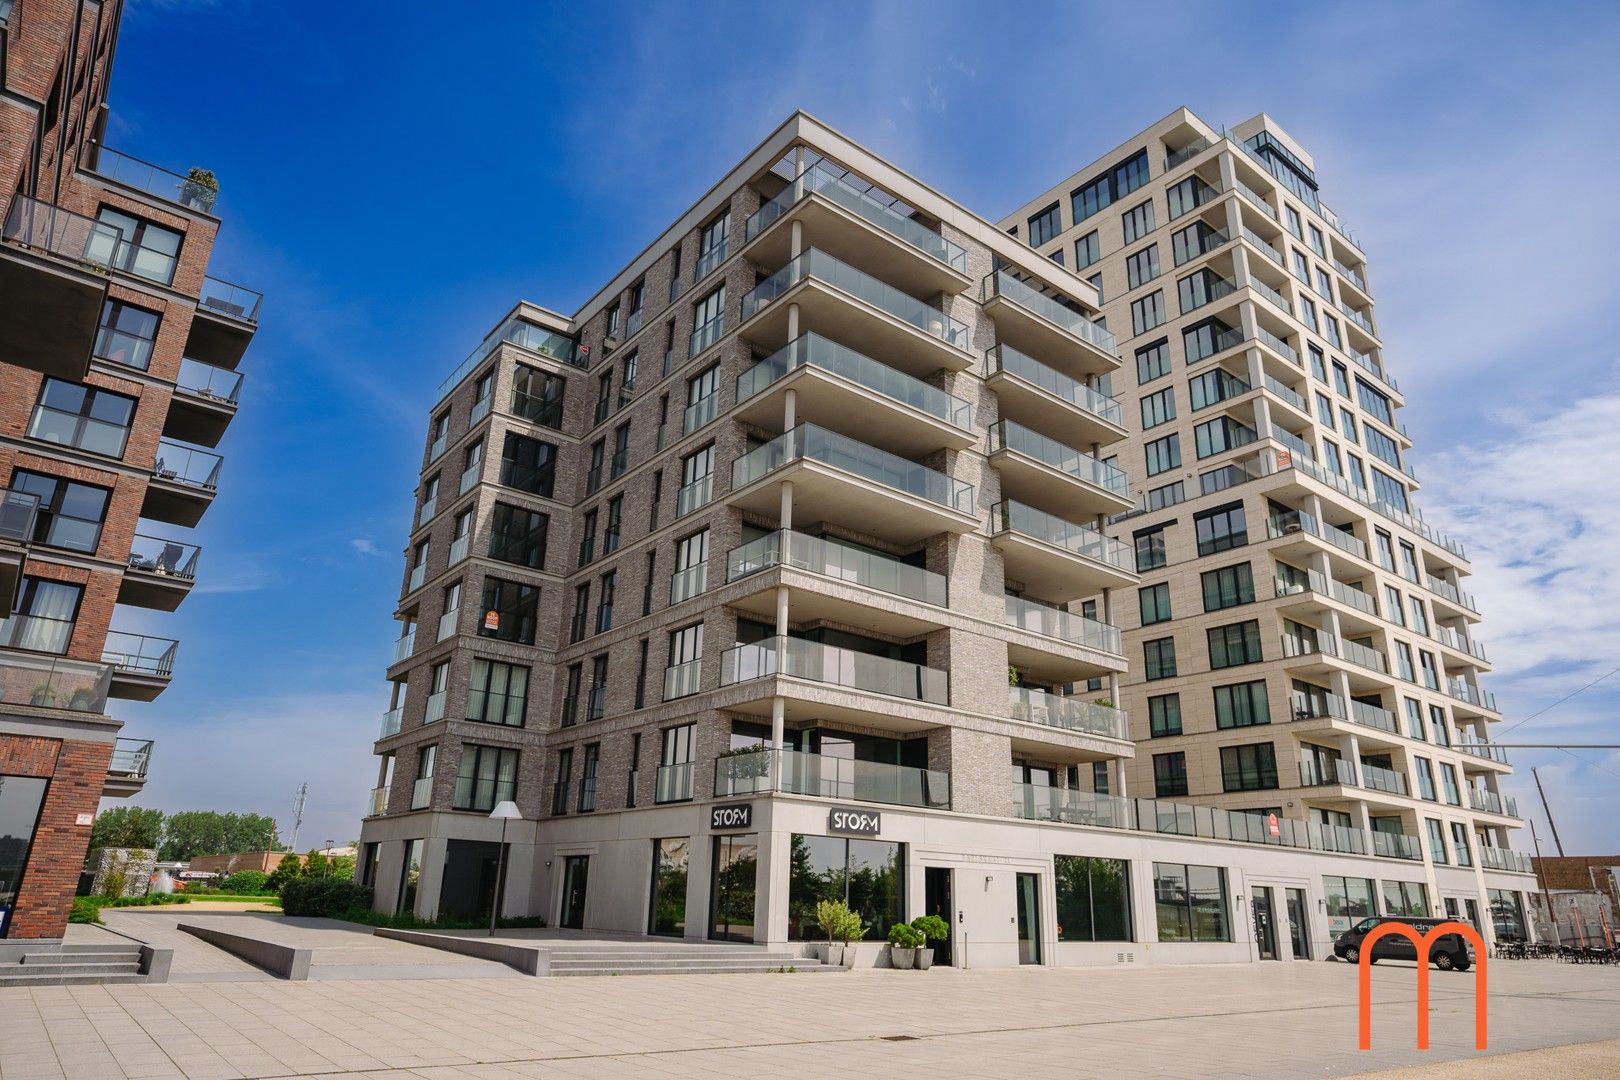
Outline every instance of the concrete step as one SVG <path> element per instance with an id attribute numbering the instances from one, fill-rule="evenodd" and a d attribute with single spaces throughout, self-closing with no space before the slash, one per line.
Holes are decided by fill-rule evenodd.
<path id="1" fill-rule="evenodd" d="M 13 969 L 8 966 L 0 976 L 0 989 L 17 987 L 108 984 L 145 981 L 146 976 L 126 973 L 70 974 L 10 974 L 13 970 L 21 972 L 22 968 Z"/>
<path id="2" fill-rule="evenodd" d="M 704 960 L 753 960 L 779 962 L 791 962 L 796 959 L 805 959 L 789 953 L 770 952 L 754 949 L 749 950 L 717 948 L 712 949 L 700 946 L 686 949 L 606 949 L 592 950 L 570 949 L 545 949 L 546 954 L 554 960 L 684 959 L 689 958 Z"/>
<path id="3" fill-rule="evenodd" d="M 127 960 L 99 959 L 78 959 L 59 962 L 41 961 L 31 961 L 22 965 L 0 968 L 0 975 L 10 974 L 18 976 L 72 974 L 133 974 L 139 972 L 140 962 L 138 958 Z"/>
<path id="4" fill-rule="evenodd" d="M 124 954 L 139 955 L 140 945 L 133 943 L 113 944 L 79 945 L 63 945 L 37 949 L 31 952 L 25 952 L 23 956 L 38 956 Z"/>
<path id="5" fill-rule="evenodd" d="M 731 959 L 671 958 L 667 959 L 630 959 L 552 960 L 548 968 L 553 975 L 573 973 L 632 973 L 655 972 L 680 973 L 705 972 L 767 972 L 790 966 L 800 970 L 823 966 L 813 960 L 786 958 L 768 960 L 754 959 Z"/>
<path id="6" fill-rule="evenodd" d="M 92 951 L 69 949 L 32 952 L 24 953 L 19 961 L 22 965 L 72 963 L 122 962 L 129 961 L 139 962 L 141 953 L 139 947 L 106 949 L 99 947 Z"/>

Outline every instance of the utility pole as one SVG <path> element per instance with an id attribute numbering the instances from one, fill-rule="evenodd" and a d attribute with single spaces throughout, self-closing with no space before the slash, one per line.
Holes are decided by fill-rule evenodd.
<path id="1" fill-rule="evenodd" d="M 296 793 L 293 811 L 294 817 L 294 823 L 290 848 L 296 853 L 298 845 L 298 838 L 302 823 L 307 793 L 307 782 L 301 783 Z"/>
<path id="2" fill-rule="evenodd" d="M 1531 771 L 1550 826 L 1559 856 L 1564 857 L 1565 853 L 1556 829 L 1556 825 L 1551 814 L 1536 768 L 1533 767 Z"/>
<path id="3" fill-rule="evenodd" d="M 1555 941 L 1555 945 L 1561 946 L 1561 935 L 1558 929 L 1557 914 L 1552 905 L 1548 886 L 1546 869 L 1544 865 L 1537 869 L 1537 877 L 1552 927 Z M 1532 818 L 1529 822 L 1532 832 L 1532 837 L 1537 860 L 1542 859 L 1539 843 L 1539 837 Z"/>

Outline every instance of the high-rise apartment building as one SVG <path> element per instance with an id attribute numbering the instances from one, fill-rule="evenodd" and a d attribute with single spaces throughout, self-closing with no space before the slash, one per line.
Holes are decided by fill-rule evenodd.
<path id="1" fill-rule="evenodd" d="M 1289 806 L 1154 794 L 1130 737 L 1148 707 L 1130 702 L 1140 673 L 1120 627 L 1135 628 L 1139 589 L 1164 577 L 1127 540 L 1140 484 L 1135 403 L 1113 396 L 1133 375 L 1110 291 L 1045 256 L 1067 219 L 1050 216 L 1035 248 L 805 115 L 795 113 L 572 316 L 520 303 L 443 382 L 432 407 L 397 616 L 401 622 L 359 870 L 380 910 L 487 915 L 497 893 L 498 803 L 516 802 L 501 910 L 573 927 L 789 944 L 816 938 L 815 902 L 839 897 L 861 911 L 876 942 L 893 921 L 936 912 L 953 924 L 946 955 L 975 964 L 1189 962 L 1325 955 L 1333 929 L 1396 898 L 1406 911 L 1445 895 L 1420 852 L 1365 821 L 1319 823 Z M 1501 932 L 1522 933 L 1521 868 L 1475 869 L 1471 903 L 1501 892 Z M 1158 190 L 1167 149 L 1152 131 L 1139 138 L 1144 163 L 1107 174 L 1121 193 Z M 1187 695 L 1188 731 L 1213 709 Z M 1338 737 L 1335 716 L 1325 708 L 1316 726 Z"/>
<path id="2" fill-rule="evenodd" d="M 1409 857 L 1421 868 L 1430 912 L 1482 920 L 1481 903 L 1503 906 L 1488 872 L 1525 869 L 1506 841 L 1522 820 L 1499 784 L 1510 768 L 1486 732 L 1502 715 L 1479 681 L 1490 665 L 1473 631 L 1481 616 L 1463 581 L 1470 572 L 1464 547 L 1421 517 L 1401 409 L 1405 399 L 1386 361 L 1364 250 L 1321 198 L 1312 156 L 1266 115 L 1225 132 L 1181 109 L 1080 170 L 1001 224 L 1096 287 L 1126 364 L 1113 386 L 1131 432 L 1117 452 L 1133 483 L 1134 509 L 1111 520 L 1110 533 L 1130 545 L 1141 581 L 1136 602 L 1117 605 L 1131 667 L 1121 697 L 1138 751 L 1130 770 L 1133 791 L 1295 821 L 1353 845 L 1369 835 L 1376 851 Z"/>
<path id="3" fill-rule="evenodd" d="M 61 937 L 101 797 L 131 795 L 143 786 L 153 743 L 119 737 L 121 722 L 107 715 L 108 699 L 153 701 L 171 681 L 177 642 L 119 629 L 124 609 L 173 612 L 193 587 L 200 551 L 186 536 L 215 498 L 222 458 L 214 451 L 237 409 L 240 362 L 256 327 L 259 295 L 206 274 L 219 223 L 212 174 L 174 174 L 104 146 L 108 83 L 122 5 L 119 0 L 0 0 L 0 383 L 0 599 L 8 616 L 0 623 L 0 938 L 35 939 Z"/>

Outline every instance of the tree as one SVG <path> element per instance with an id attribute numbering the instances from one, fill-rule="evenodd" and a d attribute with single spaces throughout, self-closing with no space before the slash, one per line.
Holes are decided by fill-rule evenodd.
<path id="1" fill-rule="evenodd" d="M 216 811 L 181 811 L 168 816 L 160 856 L 164 861 L 188 861 L 199 856 L 271 850 L 277 841 L 275 820 L 265 815 L 245 813 L 223 813 Z"/>
<path id="2" fill-rule="evenodd" d="M 90 848 L 125 848 L 154 849 L 159 846 L 163 834 L 164 814 L 160 810 L 140 807 L 120 806 L 103 811 L 96 817 L 92 830 Z"/>
<path id="3" fill-rule="evenodd" d="M 264 887 L 271 892 L 280 894 L 286 884 L 301 877 L 304 869 L 301 858 L 295 854 L 288 854 L 270 874 Z"/>

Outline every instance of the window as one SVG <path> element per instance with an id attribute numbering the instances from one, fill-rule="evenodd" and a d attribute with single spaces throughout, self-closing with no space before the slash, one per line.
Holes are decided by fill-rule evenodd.
<path id="1" fill-rule="evenodd" d="M 491 520 L 490 557 L 508 563 L 535 569 L 544 569 L 549 520 L 548 515 L 497 501 L 494 505 Z"/>
<path id="2" fill-rule="evenodd" d="M 1326 382 L 1327 376 L 1323 352 L 1316 345 L 1307 343 L 1312 374 L 1319 380 Z"/>
<path id="3" fill-rule="evenodd" d="M 613 626 L 613 612 L 616 589 L 616 570 L 610 570 L 601 576 L 595 622 L 595 633 L 604 633 Z"/>
<path id="4" fill-rule="evenodd" d="M 1139 384 L 1145 383 L 1169 373 L 1171 365 L 1167 339 L 1162 339 L 1140 347 L 1135 350 Z"/>
<path id="5" fill-rule="evenodd" d="M 182 238 L 179 232 L 103 206 L 96 215 L 99 221 L 122 230 L 122 236 L 111 264 L 118 269 L 167 285 L 173 280 Z"/>
<path id="6" fill-rule="evenodd" d="M 607 654 L 602 654 L 592 658 L 592 671 L 585 720 L 592 721 L 602 719 L 605 714 L 605 708 L 608 683 L 608 670 L 609 658 Z"/>
<path id="7" fill-rule="evenodd" d="M 714 269 L 726 256 L 729 246 L 729 210 L 722 213 L 702 228 L 699 239 L 699 257 L 695 269 L 695 277 L 701 279 Z"/>
<path id="8" fill-rule="evenodd" d="M 1394 643 L 1397 659 L 1397 666 L 1400 677 L 1409 682 L 1416 682 L 1416 674 L 1413 662 L 1411 647 L 1405 642 L 1397 641 Z"/>
<path id="9" fill-rule="evenodd" d="M 1398 447 L 1394 440 L 1381 431 L 1369 425 L 1364 425 L 1363 431 L 1367 448 L 1374 456 L 1397 469 L 1401 467 Z"/>
<path id="10" fill-rule="evenodd" d="M 1314 331 L 1318 328 L 1318 317 L 1316 304 L 1311 298 L 1301 295 L 1299 299 L 1301 321 Z"/>
<path id="11" fill-rule="evenodd" d="M 1374 537 L 1377 556 L 1379 564 L 1385 569 L 1391 571 L 1395 569 L 1394 551 L 1390 534 L 1382 530 L 1375 530 Z"/>
<path id="12" fill-rule="evenodd" d="M 697 623 L 675 630 L 669 634 L 665 692 L 664 699 L 670 700 L 696 693 L 699 688 L 699 679 L 703 649 L 703 623 Z"/>
<path id="13" fill-rule="evenodd" d="M 1425 650 L 1419 650 L 1419 660 L 1423 683 L 1429 690 L 1439 690 L 1439 680 L 1435 657 L 1433 653 Z"/>
<path id="14" fill-rule="evenodd" d="M 1428 906 L 1426 885 L 1422 883 L 1384 880 L 1382 884 L 1385 915 L 1392 916 L 1426 917 L 1428 913 Z"/>
<path id="15" fill-rule="evenodd" d="M 1186 313 L 1229 294 L 1232 290 L 1232 285 L 1210 269 L 1203 269 L 1178 279 L 1177 284 L 1178 303 L 1180 312 Z"/>
<path id="16" fill-rule="evenodd" d="M 1223 791 L 1229 792 L 1276 789 L 1278 785 L 1274 747 L 1271 742 L 1221 747 L 1221 759 Z"/>
<path id="17" fill-rule="evenodd" d="M 83 591 L 81 586 L 24 576 L 21 580 L 17 602 L 11 617 L 0 621 L 0 646 L 35 652 L 66 654 L 72 635 Z"/>
<path id="18" fill-rule="evenodd" d="M 486 578 L 483 590 L 483 614 L 478 633 L 483 637 L 532 645 L 534 641 L 539 589 L 532 585 L 493 578 Z"/>
<path id="19" fill-rule="evenodd" d="M 472 661 L 466 707 L 466 718 L 473 721 L 517 727 L 524 726 L 529 672 L 528 667 L 478 658 Z"/>
<path id="20" fill-rule="evenodd" d="M 1150 721 L 1150 736 L 1156 738 L 1182 734 L 1182 723 L 1179 702 L 1179 694 L 1172 693 L 1163 695 L 1152 696 L 1147 699 Z"/>
<path id="21" fill-rule="evenodd" d="M 424 809 L 430 805 L 432 785 L 436 767 L 437 745 L 427 745 L 419 749 L 416 778 L 413 784 L 412 795 L 410 806 L 412 810 Z"/>
<path id="22" fill-rule="evenodd" d="M 1447 854 L 1447 847 L 1443 823 L 1437 819 L 1425 819 L 1429 844 L 1432 861 L 1437 864 L 1446 864 L 1450 861 Z"/>
<path id="23" fill-rule="evenodd" d="M 1204 610 L 1208 612 L 1254 602 L 1255 598 L 1251 565 L 1247 562 L 1211 571 L 1203 572 L 1201 576 Z"/>
<path id="24" fill-rule="evenodd" d="M 1147 475 L 1155 475 L 1180 466 L 1181 460 L 1179 441 L 1179 434 L 1171 434 L 1144 444 L 1146 466 Z"/>
<path id="25" fill-rule="evenodd" d="M 1166 525 L 1161 525 L 1140 531 L 1133 535 L 1137 572 L 1144 572 L 1166 565 L 1165 535 Z"/>
<path id="26" fill-rule="evenodd" d="M 835 900 L 845 903 L 871 927 L 868 938 L 881 940 L 892 925 L 904 921 L 904 896 L 905 874 L 903 845 L 892 842 L 795 833 L 791 835 L 789 888 L 787 925 L 789 940 L 826 939 L 816 922 L 814 913 L 820 900 Z M 751 856 L 734 866 L 748 874 L 755 872 Z"/>
<path id="27" fill-rule="evenodd" d="M 518 760 L 518 750 L 473 744 L 463 744 L 453 800 L 453 809 L 489 812 L 500 802 L 512 800 L 515 794 Z"/>
<path id="28" fill-rule="evenodd" d="M 1390 427 L 1394 427 L 1393 411 L 1388 397 L 1370 385 L 1358 376 L 1355 381 L 1357 399 L 1363 408 L 1378 421 Z"/>
<path id="29" fill-rule="evenodd" d="M 1143 626 L 1170 620 L 1172 616 L 1168 582 L 1139 588 L 1140 621 Z"/>
<path id="30" fill-rule="evenodd" d="M 577 562 L 579 567 L 585 566 L 595 558 L 595 546 L 598 516 L 598 511 L 594 508 L 583 513 L 581 524 L 581 534 L 578 547 Z"/>
<path id="31" fill-rule="evenodd" d="M 706 590 L 709 531 L 704 529 L 679 541 L 676 546 L 676 556 L 670 591 L 670 604 L 679 603 Z"/>
<path id="32" fill-rule="evenodd" d="M 1071 219 L 1077 223 L 1098 212 L 1146 183 L 1149 177 L 1149 163 L 1146 149 L 1071 193 Z"/>
<path id="33" fill-rule="evenodd" d="M 1130 306 L 1133 335 L 1139 335 L 1164 323 L 1165 313 L 1162 290 L 1157 290 L 1149 295 L 1132 302 Z"/>
<path id="34" fill-rule="evenodd" d="M 1217 729 L 1223 729 L 1270 724 L 1269 703 L 1264 679 L 1245 683 L 1214 687 L 1213 692 Z"/>
<path id="35" fill-rule="evenodd" d="M 1093 231 L 1075 240 L 1075 266 L 1076 272 L 1096 262 L 1100 256 L 1098 234 L 1097 230 Z"/>
<path id="36" fill-rule="evenodd" d="M 633 708 L 639 710 L 645 706 L 647 673 L 650 650 L 650 639 L 644 637 L 639 643 L 638 667 Z"/>
<path id="37" fill-rule="evenodd" d="M 1060 204 L 1055 202 L 1028 219 L 1028 244 L 1033 247 L 1041 247 L 1057 236 L 1062 229 Z"/>
<path id="38" fill-rule="evenodd" d="M 554 490 L 556 447 L 552 444 L 513 433 L 506 433 L 498 481 L 502 485 L 551 499 Z"/>
<path id="39" fill-rule="evenodd" d="M 600 760 L 600 743 L 593 743 L 585 745 L 583 752 L 581 784 L 578 799 L 578 812 L 583 813 L 594 811 L 596 803 L 597 784 Z"/>
<path id="40" fill-rule="evenodd" d="M 1153 767 L 1155 782 L 1155 795 L 1159 798 L 1185 797 L 1188 793 L 1185 753 L 1180 751 L 1153 755 Z"/>
<path id="41" fill-rule="evenodd" d="M 1379 501 L 1395 508 L 1404 513 L 1410 512 L 1406 490 L 1403 484 L 1374 467 L 1372 471 L 1372 490 Z"/>
<path id="42" fill-rule="evenodd" d="M 1099 303 L 1104 302 L 1103 279 L 1102 273 L 1099 271 L 1085 278 L 1085 279 L 1096 291 Z M 1106 329 L 1106 316 L 1095 319 L 1095 325 Z"/>
<path id="43" fill-rule="evenodd" d="M 11 490 L 35 496 L 39 500 L 30 541 L 37 544 L 93 554 L 97 550 L 110 493 L 108 489 L 41 473 L 18 469 L 13 472 L 9 484 Z M 184 550 L 177 545 L 167 545 L 150 568 L 174 572 Z"/>
<path id="44" fill-rule="evenodd" d="M 1226 242 L 1226 238 L 1208 223 L 1199 220 L 1171 234 L 1173 259 L 1175 265 L 1179 266 L 1188 261 L 1215 249 Z"/>
<path id="45" fill-rule="evenodd" d="M 1262 654 L 1258 619 L 1212 628 L 1206 631 L 1211 670 L 1260 662 Z"/>
<path id="46" fill-rule="evenodd" d="M 724 329 L 724 287 L 722 284 L 693 305 L 693 331 L 690 344 L 690 355 L 695 356 L 716 342 Z"/>
<path id="47" fill-rule="evenodd" d="M 1329 922 L 1330 933 L 1336 936 L 1364 918 L 1377 913 L 1374 882 L 1368 879 L 1345 878 L 1338 876 L 1323 876 L 1324 895 Z"/>
<path id="48" fill-rule="evenodd" d="M 626 422 L 615 429 L 614 436 L 614 451 L 610 460 L 609 479 L 615 479 L 624 474 L 628 466 L 629 445 L 630 437 L 630 424 Z"/>
<path id="49" fill-rule="evenodd" d="M 1145 506 L 1149 512 L 1167 507 L 1185 501 L 1184 482 L 1176 481 L 1170 484 L 1149 489 L 1146 494 Z"/>
<path id="50" fill-rule="evenodd" d="M 566 673 L 565 692 L 560 726 L 565 728 L 577 725 L 579 713 L 578 708 L 583 677 L 583 668 L 581 663 L 575 663 L 568 666 Z"/>
<path id="51" fill-rule="evenodd" d="M 687 403 L 683 419 L 683 432 L 689 433 L 713 420 L 716 414 L 719 401 L 718 391 L 719 365 L 715 364 L 687 381 Z"/>
<path id="52" fill-rule="evenodd" d="M 138 308 L 118 300 L 109 299 L 104 304 L 100 325 L 95 343 L 94 354 L 98 358 L 143 371 L 148 370 L 153 346 L 160 321 L 159 314 Z"/>
<path id="53" fill-rule="evenodd" d="M 1437 797 L 1431 762 L 1426 758 L 1415 756 L 1413 758 L 1418 778 L 1420 797 L 1429 801 L 1437 801 Z"/>
<path id="54" fill-rule="evenodd" d="M 646 551 L 643 585 L 642 608 L 642 615 L 647 616 L 652 612 L 654 590 L 653 585 L 656 575 L 657 550 L 655 546 Z"/>
<path id="55" fill-rule="evenodd" d="M 623 504 L 624 498 L 622 494 L 611 499 L 608 503 L 602 539 L 602 554 L 605 555 L 617 550 L 620 545 L 622 530 Z"/>
<path id="56" fill-rule="evenodd" d="M 562 427 L 565 384 L 566 380 L 546 372 L 518 363 L 513 371 L 512 412 L 522 418 L 537 424 L 556 429 Z"/>
<path id="57" fill-rule="evenodd" d="M 573 752 L 571 747 L 558 750 L 556 778 L 553 783 L 551 813 L 555 816 L 565 815 L 568 810 L 568 792 L 571 780 Z"/>
<path id="58" fill-rule="evenodd" d="M 1256 431 L 1230 416 L 1221 415 L 1196 426 L 1194 430 L 1196 454 L 1199 459 L 1247 445 L 1257 438 Z"/>
<path id="59" fill-rule="evenodd" d="M 1174 419 L 1176 414 L 1174 387 L 1168 387 L 1163 390 L 1144 396 L 1140 402 L 1142 425 L 1144 429 L 1154 427 Z"/>
<path id="60" fill-rule="evenodd" d="M 585 637 L 588 625 L 589 597 L 589 582 L 576 586 L 574 607 L 570 627 L 570 643 L 578 642 Z"/>
<path id="61" fill-rule="evenodd" d="M 1429 705 L 1429 712 L 1430 724 L 1433 730 L 1435 742 L 1439 745 L 1448 747 L 1452 745 L 1445 711 L 1443 707 L 1436 705 Z"/>
<path id="62" fill-rule="evenodd" d="M 1145 679 L 1152 680 L 1170 678 L 1176 676 L 1177 672 L 1174 637 L 1166 637 L 1143 642 Z"/>
<path id="63" fill-rule="evenodd" d="M 1228 917 L 1226 873 L 1223 868 L 1206 866 L 1154 863 L 1156 921 L 1159 941 L 1223 942 L 1232 940 Z"/>
<path id="64" fill-rule="evenodd" d="M 92 453 L 117 458 L 123 454 L 136 405 L 136 398 L 52 378 L 46 378 L 28 427 L 28 436 L 41 441 L 74 447 Z"/>
<path id="65" fill-rule="evenodd" d="M 1457 773 L 1455 767 L 1448 763 L 1441 762 L 1439 766 L 1442 783 L 1446 801 L 1453 805 L 1461 805 L 1461 797 Z"/>
<path id="66" fill-rule="evenodd" d="M 1402 698 L 1407 721 L 1407 732 L 1412 738 L 1423 740 L 1426 736 L 1421 705 L 1416 699 L 1408 698 Z"/>
<path id="67" fill-rule="evenodd" d="M 429 461 L 435 460 L 446 450 L 450 417 L 450 409 L 431 420 L 430 429 L 431 440 L 428 452 Z"/>
<path id="68" fill-rule="evenodd" d="M 1202 556 L 1232 549 L 1247 544 L 1247 534 L 1243 507 L 1241 503 L 1233 503 L 1196 514 L 1194 520 L 1198 554 Z"/>
<path id="69" fill-rule="evenodd" d="M 1186 363 L 1190 364 L 1198 362 L 1235 345 L 1243 340 L 1241 331 L 1228 326 L 1219 319 L 1211 318 L 1183 330 L 1183 350 Z"/>
<path id="70" fill-rule="evenodd" d="M 1459 822 L 1452 822 L 1450 826 L 1457 865 L 1462 866 L 1472 866 L 1472 861 L 1467 826 Z"/>
<path id="71" fill-rule="evenodd" d="M 1412 625 L 1416 631 L 1426 636 L 1430 635 L 1430 628 L 1424 601 L 1415 595 L 1410 598 Z"/>
<path id="72" fill-rule="evenodd" d="M 1309 236 L 1309 242 L 1314 250 L 1320 255 L 1325 256 L 1324 236 L 1321 230 L 1313 224 L 1307 225 Z"/>
<path id="73" fill-rule="evenodd" d="M 655 801 L 661 803 L 690 800 L 692 796 L 692 775 L 695 756 L 695 723 L 690 723 L 666 729 L 662 733 L 660 760 L 655 789 Z"/>
<path id="74" fill-rule="evenodd" d="M 586 477 L 585 488 L 585 495 L 591 494 L 600 488 L 603 479 L 602 470 L 605 457 L 605 438 L 596 440 L 590 445 L 589 454 L 589 465 Z"/>
<path id="75" fill-rule="evenodd" d="M 712 496 L 712 478 L 714 458 L 714 447 L 710 445 L 682 458 L 682 486 L 677 495 L 677 517 L 683 516 L 708 503 Z"/>
<path id="76" fill-rule="evenodd" d="M 1122 216 L 1123 242 L 1129 245 L 1155 229 L 1155 218 L 1153 204 L 1151 199 L 1127 211 Z"/>
<path id="77" fill-rule="evenodd" d="M 442 588 L 441 598 L 441 614 L 437 640 L 442 641 L 457 632 L 461 598 L 462 582 L 458 581 Z"/>
<path id="78" fill-rule="evenodd" d="M 1061 855 L 1054 856 L 1058 941 L 1133 941 L 1130 895 L 1130 866 L 1124 859 Z"/>
<path id="79" fill-rule="evenodd" d="M 1157 244 L 1153 244 L 1129 256 L 1126 261 L 1128 288 L 1133 289 L 1157 277 L 1160 272 Z"/>

